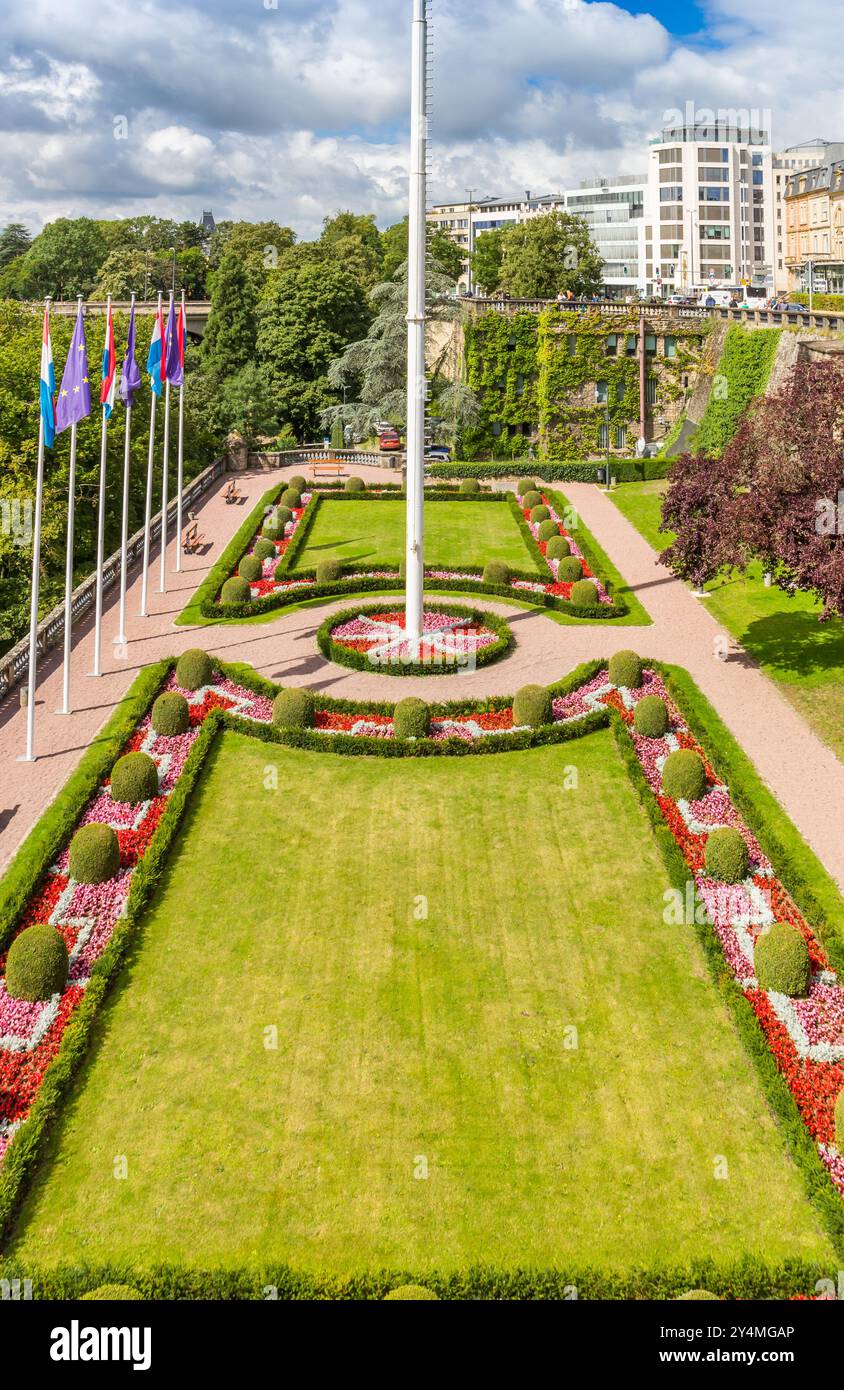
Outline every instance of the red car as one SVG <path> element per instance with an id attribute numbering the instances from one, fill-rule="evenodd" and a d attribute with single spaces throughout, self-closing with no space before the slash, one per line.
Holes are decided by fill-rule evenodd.
<path id="1" fill-rule="evenodd" d="M 381 451 L 399 451 L 402 447 L 401 437 L 397 430 L 391 428 L 385 430 L 380 434 L 379 447 Z"/>

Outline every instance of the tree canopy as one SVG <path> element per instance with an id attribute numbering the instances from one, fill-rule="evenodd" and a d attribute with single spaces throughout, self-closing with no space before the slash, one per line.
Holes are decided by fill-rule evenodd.
<path id="1" fill-rule="evenodd" d="M 576 297 L 588 297 L 598 290 L 602 282 L 603 261 L 583 218 L 566 212 L 550 212 L 516 224 L 480 234 L 472 260 L 473 272 L 478 283 L 488 295 L 502 290 L 516 298 L 531 299 L 551 299 L 569 291 Z"/>

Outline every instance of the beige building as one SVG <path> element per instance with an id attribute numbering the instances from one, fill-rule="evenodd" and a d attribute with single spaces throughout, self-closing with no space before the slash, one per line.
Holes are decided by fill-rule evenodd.
<path id="1" fill-rule="evenodd" d="M 788 180 L 785 193 L 787 250 L 786 261 L 790 277 L 790 289 L 807 290 L 811 284 L 816 292 L 844 293 L 844 159 L 838 159 L 796 173 Z"/>

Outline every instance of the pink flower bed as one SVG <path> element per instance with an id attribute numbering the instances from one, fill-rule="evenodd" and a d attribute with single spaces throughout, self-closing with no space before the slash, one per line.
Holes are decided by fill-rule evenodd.
<path id="1" fill-rule="evenodd" d="M 495 643 L 498 635 L 490 629 L 472 624 L 469 619 L 435 611 L 427 610 L 423 615 L 424 640 L 417 653 L 404 641 L 405 615 L 400 611 L 361 616 L 338 624 L 331 632 L 332 640 L 354 650 L 370 653 L 374 660 L 390 659 L 395 660 L 407 659 L 424 660 L 430 655 L 448 658 L 479 651 Z"/>

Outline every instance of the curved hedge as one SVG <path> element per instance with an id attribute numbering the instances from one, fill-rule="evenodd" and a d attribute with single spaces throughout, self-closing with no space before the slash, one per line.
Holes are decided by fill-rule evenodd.
<path id="1" fill-rule="evenodd" d="M 469 478 L 462 481 L 459 486 L 459 492 L 464 495 L 474 495 L 481 492 L 481 487 L 479 481 L 473 478 Z"/>
<path id="2" fill-rule="evenodd" d="M 492 560 L 487 562 L 483 571 L 483 583 L 490 586 L 509 587 L 511 580 L 511 569 L 505 562 Z"/>
<path id="3" fill-rule="evenodd" d="M 242 605 L 251 601 L 251 585 L 246 579 L 239 576 L 233 576 L 223 583 L 220 596 L 221 605 Z"/>
<path id="4" fill-rule="evenodd" d="M 357 476 L 351 476 L 345 481 L 344 490 L 347 494 L 358 493 L 366 491 L 366 485 L 363 479 Z"/>
<path id="5" fill-rule="evenodd" d="M 80 1296 L 82 1301 L 143 1301 L 143 1295 L 128 1284 L 104 1284 Z"/>
<path id="6" fill-rule="evenodd" d="M 559 537 L 559 529 L 558 524 L 549 517 L 540 522 L 538 530 L 538 540 L 542 542 L 551 542 L 553 538 Z"/>
<path id="7" fill-rule="evenodd" d="M 334 639 L 332 634 L 335 628 L 360 617 L 384 612 L 383 606 L 349 609 L 331 615 L 324 620 L 317 633 L 317 643 L 322 654 L 326 659 L 354 669 L 396 675 L 433 675 L 453 674 L 470 666 L 479 667 L 490 664 L 502 658 L 514 644 L 513 634 L 508 623 L 496 614 L 455 605 L 428 605 L 425 610 L 467 619 L 470 625 L 483 626 L 497 634 L 494 642 L 476 652 L 456 654 L 452 659 L 438 656 L 430 661 L 417 661 L 400 654 L 382 662 L 370 660 L 370 653 L 349 647 Z"/>
<path id="8" fill-rule="evenodd" d="M 583 568 L 582 561 L 576 556 L 569 554 L 560 558 L 557 571 L 557 583 L 574 583 L 583 578 Z"/>
<path id="9" fill-rule="evenodd" d="M 534 525 L 538 525 L 543 522 L 547 521 L 550 517 L 550 510 L 546 504 L 540 502 L 532 507 L 530 511 L 530 522 Z"/>

